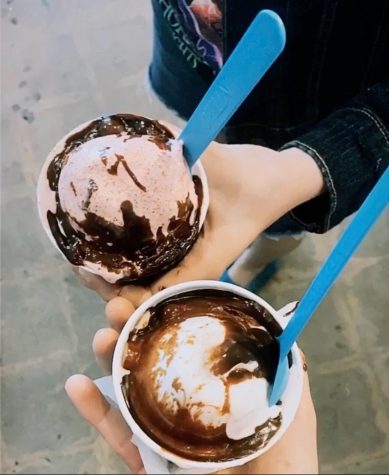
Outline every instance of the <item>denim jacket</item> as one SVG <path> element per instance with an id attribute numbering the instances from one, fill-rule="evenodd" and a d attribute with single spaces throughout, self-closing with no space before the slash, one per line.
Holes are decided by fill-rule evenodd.
<path id="1" fill-rule="evenodd" d="M 327 189 L 325 194 L 293 210 L 291 214 L 301 228 L 318 233 L 324 232 L 358 209 L 366 195 L 389 164 L 389 0 L 376 0 L 372 2 L 349 0 L 219 0 L 222 10 L 222 27 L 223 59 L 227 58 L 258 11 L 268 7 L 280 15 L 286 27 L 287 42 L 285 50 L 233 117 L 223 132 L 224 140 L 230 143 L 256 143 L 275 149 L 298 147 L 313 157 L 323 174 Z M 152 0 L 154 15 L 154 42 L 152 62 L 150 66 L 150 80 L 155 91 L 166 104 L 184 118 L 189 117 L 213 80 L 217 72 L 199 58 L 181 23 L 176 0 Z"/>

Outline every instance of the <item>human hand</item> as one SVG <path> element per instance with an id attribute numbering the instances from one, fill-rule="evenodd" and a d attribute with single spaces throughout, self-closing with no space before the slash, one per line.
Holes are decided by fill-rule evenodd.
<path id="1" fill-rule="evenodd" d="M 207 150 L 202 159 L 208 178 L 210 190 L 210 206 L 203 232 L 189 253 L 179 265 L 159 279 L 149 287 L 110 285 L 102 279 L 85 272 L 76 271 L 84 285 L 96 291 L 107 301 L 106 313 L 112 328 L 98 331 L 93 344 L 97 359 L 106 370 L 110 371 L 113 352 L 120 330 L 134 309 L 154 292 L 174 284 L 188 280 L 217 278 L 225 268 L 245 249 L 260 232 L 290 209 L 316 196 L 322 190 L 322 177 L 312 159 L 293 149 L 278 153 L 268 149 L 252 145 L 225 145 L 213 143 Z M 264 455 L 244 467 L 224 472 L 229 473 L 312 473 L 317 472 L 316 435 L 316 418 L 309 390 L 308 380 L 305 376 L 303 398 L 296 419 L 280 442 Z M 142 473 L 143 467 L 137 450 L 130 442 L 131 432 L 118 411 L 110 406 L 93 382 L 84 376 L 76 375 L 67 380 L 66 389 L 69 396 L 82 416 L 104 436 L 113 450 L 121 456 L 130 469 L 136 473 Z"/>
<path id="2" fill-rule="evenodd" d="M 201 157 L 208 178 L 210 194 L 210 206 L 202 232 L 191 250 L 178 266 L 158 279 L 149 287 L 113 285 L 88 272 L 75 268 L 75 272 L 85 286 L 96 291 L 107 301 L 119 295 L 127 298 L 136 306 L 153 293 L 165 287 L 189 280 L 204 279 L 217 279 L 221 274 L 263 230 L 291 209 L 319 194 L 323 186 L 323 178 L 317 166 L 311 157 L 298 149 L 290 149 L 280 152 L 254 145 L 227 145 L 213 142 Z M 178 135 L 178 130 L 169 124 L 166 125 Z"/>
<path id="3" fill-rule="evenodd" d="M 219 473 L 228 474 L 281 474 L 304 473 L 311 474 L 318 473 L 316 426 L 316 416 L 310 392 L 308 376 L 305 371 L 304 376 L 302 399 L 295 418 L 285 434 L 271 449 L 261 456 L 243 466 L 225 470 Z M 100 433 L 114 452 L 119 455 L 132 473 L 145 473 L 141 458 L 137 449 L 131 441 L 132 434 L 128 426 L 118 410 L 109 404 L 92 380 L 82 375 L 73 375 L 66 383 L 65 388 L 68 395 L 80 415 Z"/>

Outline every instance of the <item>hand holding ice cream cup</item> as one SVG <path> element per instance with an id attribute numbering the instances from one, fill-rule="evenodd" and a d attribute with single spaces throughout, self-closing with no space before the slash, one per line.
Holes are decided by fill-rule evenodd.
<path id="1" fill-rule="evenodd" d="M 275 361 L 272 351 L 274 340 L 288 320 L 258 297 L 240 288 L 217 282 L 192 282 L 167 289 L 155 295 L 136 310 L 123 329 L 116 348 L 112 371 L 115 397 L 123 417 L 133 432 L 147 470 L 152 473 L 155 460 L 169 470 L 184 470 L 208 473 L 244 465 L 270 449 L 283 435 L 294 418 L 301 397 L 302 371 L 300 355 L 296 347 L 291 352 L 288 385 L 280 403 L 269 408 L 267 396 Z M 112 283 L 143 282 L 152 279 L 176 265 L 194 244 L 205 218 L 209 200 L 207 179 L 199 161 L 190 172 L 182 153 L 182 146 L 166 126 L 146 118 L 127 114 L 119 114 L 87 122 L 71 132 L 55 146 L 44 164 L 38 185 L 38 202 L 42 223 L 51 240 L 71 263 Z"/>
<path id="2" fill-rule="evenodd" d="M 147 282 L 175 266 L 188 252 L 196 240 L 206 217 L 209 201 L 208 183 L 202 166 L 199 161 L 191 171 L 186 163 L 182 150 L 182 142 L 176 140 L 172 131 L 157 121 L 130 114 L 117 114 L 112 116 L 101 117 L 81 125 L 65 136 L 52 150 L 43 165 L 38 184 L 38 207 L 42 224 L 50 239 L 71 264 L 101 277 L 110 283 L 136 283 Z"/>
<path id="3" fill-rule="evenodd" d="M 296 345 L 289 355 L 289 373 L 288 384 L 281 401 L 270 408 L 268 401 L 268 391 L 275 362 L 273 353 L 275 337 L 289 321 L 291 306 L 278 312 L 256 295 L 233 285 L 211 281 L 196 281 L 172 287 L 156 294 L 136 310 L 123 328 L 116 347 L 112 368 L 114 395 L 123 417 L 129 426 L 140 449 L 146 471 L 155 470 L 157 459 L 168 472 L 208 473 L 244 465 L 271 449 L 284 435 L 294 418 L 301 399 L 303 376 L 301 357 Z"/>
<path id="4" fill-rule="evenodd" d="M 280 401 L 269 407 L 267 396 L 275 368 L 275 338 L 282 330 L 282 317 L 264 301 L 242 289 L 215 282 L 191 282 L 159 293 L 139 307 L 125 325 L 117 344 L 112 368 L 114 395 L 123 417 L 133 433 L 147 472 L 157 471 L 149 464 L 154 460 L 165 462 L 166 473 L 176 472 L 205 473 L 242 466 L 269 450 L 283 435 L 293 420 L 300 401 L 302 386 L 302 368 L 300 355 L 294 346 L 290 352 L 288 385 Z M 98 118 L 75 129 L 56 145 L 45 162 L 38 184 L 38 202 L 42 224 L 53 243 L 72 264 L 113 284 L 149 282 L 175 266 L 186 256 L 198 237 L 206 215 L 209 201 L 207 181 L 201 165 L 195 161 L 282 50 L 284 43 L 284 30 L 278 17 L 270 11 L 258 17 L 243 39 L 246 43 L 234 60 L 230 58 L 215 82 L 211 105 L 198 113 L 203 123 L 192 121 L 186 129 L 186 159 L 183 155 L 183 144 L 161 123 L 127 113 Z M 243 62 L 249 46 L 257 52 L 256 41 L 263 47 L 262 32 L 270 48 L 263 57 L 253 56 L 259 62 L 242 84 L 238 59 Z M 203 130 L 201 148 L 196 142 L 199 125 Z M 196 155 L 189 144 L 195 140 Z M 91 415 L 95 408 L 89 407 Z"/>

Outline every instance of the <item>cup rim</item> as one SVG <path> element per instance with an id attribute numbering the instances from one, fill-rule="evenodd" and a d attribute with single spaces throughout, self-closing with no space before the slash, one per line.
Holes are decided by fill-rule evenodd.
<path id="1" fill-rule="evenodd" d="M 38 178 L 36 190 L 36 197 L 39 219 L 42 226 L 49 239 L 65 260 L 67 261 L 66 257 L 64 256 L 52 234 L 47 218 L 47 203 L 49 200 L 53 201 L 52 205 L 54 205 L 54 193 L 49 188 L 47 182 L 46 173 L 48 166 L 59 152 L 63 150 L 67 138 L 84 129 L 87 125 L 96 120 L 100 119 L 105 116 L 99 116 L 86 121 L 75 127 L 59 139 L 47 155 L 45 160 L 42 165 Z M 205 170 L 200 160 L 197 160 L 190 173 L 199 177 L 203 186 L 203 199 L 200 212 L 199 229 L 200 233 L 205 221 L 209 206 L 210 197 L 209 196 L 209 186 Z M 121 278 L 119 274 L 113 273 L 107 270 L 104 274 L 93 266 L 87 263 L 78 267 L 95 275 L 101 276 L 105 280 L 110 283 L 114 283 Z M 174 133 L 163 120 L 160 124 L 167 128 L 174 135 Z M 158 120 L 138 114 L 133 115 L 151 120 Z M 116 113 L 108 114 L 110 116 L 126 114 L 121 111 Z M 46 206 L 42 205 L 46 202 Z"/>
<path id="2" fill-rule="evenodd" d="M 263 448 L 244 457 L 221 462 L 207 462 L 188 459 L 180 456 L 162 447 L 146 434 L 133 418 L 127 406 L 121 387 L 121 383 L 124 372 L 122 365 L 124 349 L 127 342 L 129 333 L 148 309 L 169 298 L 191 290 L 213 289 L 229 291 L 239 296 L 255 301 L 262 306 L 280 323 L 281 314 L 259 296 L 245 289 L 233 284 L 210 280 L 190 281 L 172 286 L 157 293 L 141 304 L 129 318 L 123 328 L 116 344 L 112 365 L 112 377 L 115 396 L 121 413 L 134 435 L 148 446 L 152 450 L 164 458 L 182 468 L 205 469 L 213 471 L 230 468 L 243 465 L 269 450 L 284 434 L 294 419 L 301 400 L 303 377 L 303 362 L 297 344 L 294 344 L 291 350 L 295 368 L 293 373 L 295 378 L 293 391 L 294 395 L 289 413 L 289 420 L 281 425 L 280 429 Z"/>

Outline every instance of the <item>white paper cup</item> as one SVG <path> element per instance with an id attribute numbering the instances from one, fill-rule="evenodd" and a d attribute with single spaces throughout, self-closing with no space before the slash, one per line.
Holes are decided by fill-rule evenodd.
<path id="1" fill-rule="evenodd" d="M 303 373 L 303 366 L 301 356 L 296 343 L 292 349 L 292 357 L 293 363 L 289 371 L 288 383 L 282 399 L 282 422 L 279 429 L 266 446 L 251 454 L 237 459 L 221 462 L 210 462 L 196 461 L 184 458 L 162 447 L 149 437 L 135 421 L 129 410 L 122 391 L 122 377 L 130 372 L 123 368 L 123 361 L 126 353 L 128 336 L 148 309 L 170 298 L 188 291 L 204 289 L 228 291 L 244 298 L 255 301 L 268 311 L 275 318 L 283 329 L 291 317 L 296 304 L 289 304 L 279 311 L 275 310 L 265 301 L 256 295 L 240 287 L 231 284 L 215 281 L 194 281 L 174 286 L 157 293 L 139 307 L 131 316 L 125 325 L 119 337 L 114 354 L 112 372 L 115 398 L 122 414 L 132 431 L 136 439 L 161 457 L 173 463 L 180 468 L 194 471 L 187 473 L 208 473 L 242 465 L 256 458 L 271 448 L 282 437 L 293 420 L 299 405 L 302 393 Z"/>
<path id="2" fill-rule="evenodd" d="M 66 259 L 59 247 L 51 231 L 47 217 L 47 211 L 55 212 L 56 208 L 55 193 L 50 189 L 46 175 L 48 167 L 55 157 L 64 150 L 66 140 L 70 137 L 86 128 L 89 124 L 101 117 L 97 117 L 78 126 L 65 135 L 53 148 L 48 155 L 43 165 L 38 179 L 37 192 L 37 201 L 40 220 L 43 228 L 50 240 L 60 253 Z M 192 175 L 198 176 L 202 182 L 203 192 L 203 198 L 199 220 L 199 232 L 201 229 L 205 220 L 209 205 L 209 190 L 208 183 L 204 168 L 199 159 L 192 169 Z M 97 264 L 91 262 L 87 262 L 82 266 L 78 266 L 86 271 L 104 278 L 108 283 L 115 283 L 123 276 L 115 272 L 111 272 L 105 268 L 103 269 Z M 163 123 L 162 126 L 169 128 Z M 121 115 L 119 114 L 110 114 L 113 115 Z"/>

